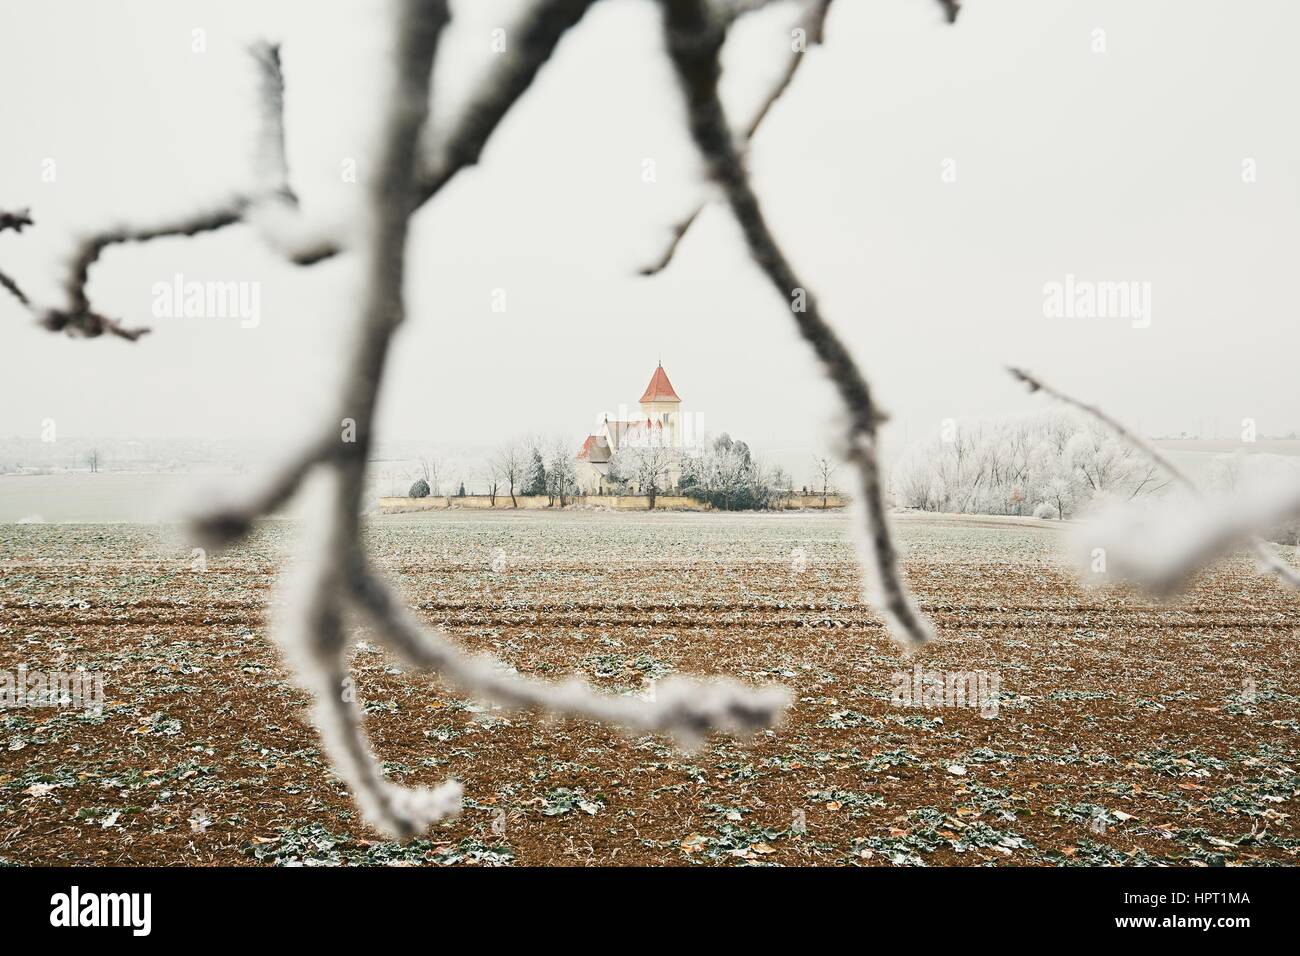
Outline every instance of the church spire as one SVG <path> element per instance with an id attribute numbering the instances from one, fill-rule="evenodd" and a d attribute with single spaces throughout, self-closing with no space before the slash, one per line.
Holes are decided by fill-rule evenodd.
<path id="1" fill-rule="evenodd" d="M 656 369 L 648 386 L 640 400 L 641 403 L 662 402 L 680 402 L 681 398 L 676 394 L 660 362 Z"/>

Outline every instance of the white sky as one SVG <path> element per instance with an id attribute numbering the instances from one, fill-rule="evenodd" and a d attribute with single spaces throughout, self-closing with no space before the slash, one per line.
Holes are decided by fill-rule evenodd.
<path id="1" fill-rule="evenodd" d="M 1206 0 L 969 0 L 957 26 L 947 27 L 934 0 L 838 0 L 819 48 L 769 118 L 751 152 L 754 180 L 780 241 L 860 360 L 884 405 L 914 441 L 950 418 L 1018 413 L 1043 407 L 1012 384 L 1001 367 L 1019 362 L 1157 435 L 1216 419 L 1227 433 L 1252 416 L 1264 435 L 1298 428 L 1295 363 L 1300 351 L 1293 273 L 1300 251 L 1297 7 L 1283 0 L 1231 4 Z M 382 436 L 464 446 L 529 432 L 579 436 L 601 411 L 636 401 L 660 357 L 689 411 L 787 462 L 829 445 L 837 407 L 782 303 L 750 262 L 724 208 L 711 206 L 660 278 L 634 275 L 699 193 L 699 174 L 649 0 L 604 0 L 570 38 L 490 144 L 485 159 L 420 212 L 410 250 L 409 314 L 384 393 Z M 250 183 L 255 80 L 243 46 L 257 36 L 283 41 L 292 179 L 307 208 L 346 218 L 360 191 L 338 175 L 344 158 L 367 162 L 388 44 L 380 3 L 43 2 L 0 6 L 0 208 L 32 206 L 36 229 L 0 235 L 0 266 L 44 302 L 57 303 L 60 264 L 75 233 L 121 219 L 141 223 L 208 203 Z M 94 271 L 91 292 L 99 310 L 156 330 L 139 343 L 68 340 L 42 331 L 0 293 L 0 435 L 37 437 L 46 417 L 66 436 L 289 437 L 322 411 L 341 330 L 352 318 L 353 266 L 344 258 L 306 270 L 285 265 L 243 227 L 198 240 L 169 240 L 110 251 Z M 517 2 L 454 3 L 456 22 L 441 47 L 434 109 L 443 122 L 489 58 L 490 29 L 510 24 Z M 237 320 L 151 319 L 151 287 L 179 272 L 189 279 L 261 282 L 262 324 L 245 330 Z M 1042 285 L 1065 277 L 1152 282 L 1152 325 L 1044 318 Z M 735 36 L 723 92 L 739 121 L 783 60 L 791 8 L 781 6 Z M 207 30 L 207 53 L 191 52 L 192 29 Z M 1258 182 L 1241 182 L 1243 158 L 1257 161 Z M 1091 52 L 1094 28 L 1106 30 L 1107 53 Z M 40 181 L 44 159 L 56 160 L 57 183 Z M 656 160 L 658 182 L 642 182 L 643 159 Z M 940 166 L 955 158 L 957 183 L 941 182 Z M 495 288 L 506 290 L 507 313 L 490 310 Z"/>

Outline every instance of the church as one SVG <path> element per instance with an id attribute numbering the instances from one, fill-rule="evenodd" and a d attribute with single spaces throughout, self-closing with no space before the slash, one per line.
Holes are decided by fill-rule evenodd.
<path id="1" fill-rule="evenodd" d="M 581 493 L 591 495 L 611 493 L 610 462 L 620 449 L 640 447 L 660 447 L 681 450 L 683 443 L 681 411 L 681 400 L 660 363 L 639 401 L 639 416 L 634 419 L 612 419 L 606 413 L 597 430 L 587 436 L 576 456 L 577 481 Z M 680 477 L 680 465 L 674 463 L 669 472 L 670 485 L 676 485 Z"/>

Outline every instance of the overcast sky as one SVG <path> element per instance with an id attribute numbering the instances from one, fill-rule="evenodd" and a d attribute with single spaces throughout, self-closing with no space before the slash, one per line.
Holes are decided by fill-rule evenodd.
<path id="1" fill-rule="evenodd" d="M 1043 407 L 1011 383 L 1001 368 L 1018 362 L 1157 434 L 1255 418 L 1262 434 L 1300 429 L 1296 367 L 1300 349 L 1294 271 L 1300 255 L 1297 9 L 1293 2 L 969 0 L 956 27 L 947 27 L 934 0 L 839 0 L 828 21 L 826 46 L 815 51 L 752 145 L 754 182 L 779 239 L 860 361 L 903 437 L 937 433 L 942 419 L 1016 414 Z M 648 0 L 605 0 L 582 22 L 491 142 L 485 158 L 418 214 L 409 252 L 409 313 L 383 394 L 382 437 L 485 446 L 527 431 L 579 436 L 604 410 L 635 402 L 661 358 L 688 411 L 786 460 L 830 444 L 836 406 L 784 304 L 749 261 L 726 209 L 711 205 L 664 274 L 647 280 L 634 273 L 660 250 L 668 226 L 700 197 L 700 172 L 661 45 L 658 9 Z M 258 36 L 282 41 L 292 181 L 308 210 L 346 220 L 363 187 L 342 181 L 344 160 L 369 161 L 390 39 L 377 3 L 41 2 L 1 6 L 0 208 L 32 207 L 36 229 L 0 235 L 0 266 L 43 302 L 57 303 L 61 263 L 75 234 L 121 220 L 142 224 L 212 203 L 250 183 L 256 88 L 245 45 Z M 28 315 L 0 293 L 0 435 L 36 437 L 46 417 L 66 436 L 290 437 L 323 412 L 342 328 L 354 319 L 354 265 L 345 257 L 306 270 L 286 265 L 241 226 L 209 237 L 118 248 L 103 256 L 90 286 L 98 310 L 156 330 L 138 343 L 69 340 L 34 328 Z M 518 2 L 456 2 L 435 78 L 435 123 L 446 123 L 491 57 L 491 30 L 509 24 Z M 747 116 L 787 52 L 793 7 L 785 3 L 745 24 L 728 49 L 724 94 L 737 122 Z M 153 319 L 152 287 L 180 273 L 187 279 L 260 283 L 261 324 L 243 329 L 237 319 Z M 1044 316 L 1044 283 L 1081 279 L 1150 282 L 1150 323 Z M 506 312 L 492 311 L 495 289 L 505 290 Z M 1243 182 L 1244 160 L 1253 160 L 1258 181 Z M 194 29 L 205 30 L 206 52 L 194 52 Z M 644 182 L 645 159 L 655 161 L 656 182 Z M 57 180 L 41 181 L 52 158 Z"/>

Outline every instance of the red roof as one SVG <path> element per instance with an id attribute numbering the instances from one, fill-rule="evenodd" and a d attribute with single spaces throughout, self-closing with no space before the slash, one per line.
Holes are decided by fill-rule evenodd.
<path id="1" fill-rule="evenodd" d="M 655 371 L 646 390 L 640 400 L 641 403 L 652 402 L 680 402 L 681 400 L 674 390 L 661 364 Z"/>
<path id="2" fill-rule="evenodd" d="M 575 457 L 578 460 L 590 461 L 594 463 L 607 463 L 610 459 L 610 448 L 601 436 L 593 434 L 586 438 L 581 448 Z"/>

